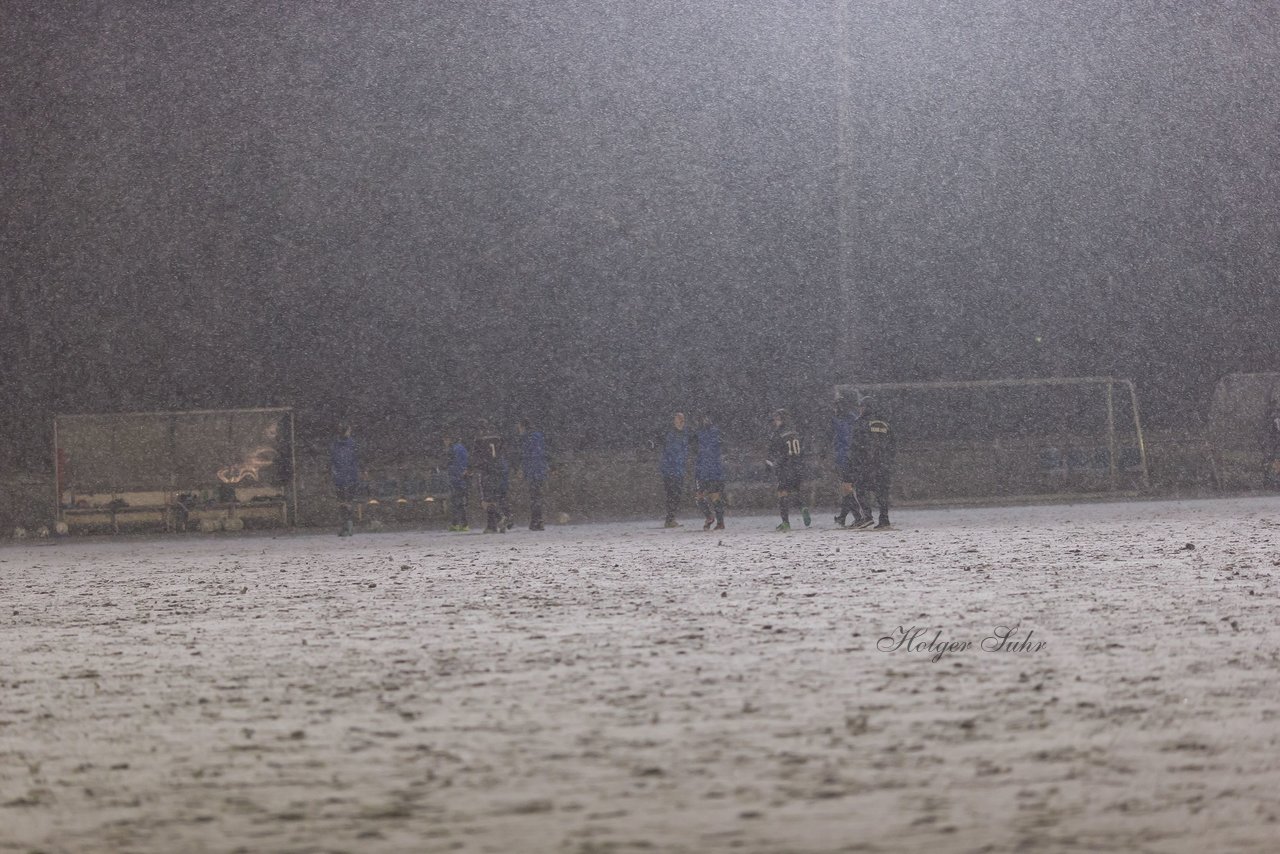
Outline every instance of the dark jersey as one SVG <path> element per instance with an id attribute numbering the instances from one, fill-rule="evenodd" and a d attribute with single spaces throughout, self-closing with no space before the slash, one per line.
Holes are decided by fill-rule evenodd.
<path id="1" fill-rule="evenodd" d="M 505 442 L 501 436 L 494 434 L 483 434 L 474 441 L 470 459 L 470 466 L 484 476 L 498 477 L 502 474 L 505 464 Z"/>
<path id="2" fill-rule="evenodd" d="M 722 438 L 719 428 L 713 425 L 699 429 L 693 436 L 693 447 L 695 455 L 694 472 L 696 481 L 700 483 L 710 483 L 723 482 L 725 479 L 723 462 Z"/>
<path id="3" fill-rule="evenodd" d="M 780 483 L 793 483 L 801 477 L 803 447 L 800 435 L 793 428 L 783 427 L 774 431 L 769 443 L 768 456 Z"/>
<path id="4" fill-rule="evenodd" d="M 524 476 L 527 480 L 535 482 L 542 482 L 547 479 L 549 471 L 549 462 L 545 437 L 541 430 L 533 430 L 523 434 L 520 441 L 520 465 Z"/>
<path id="5" fill-rule="evenodd" d="M 856 473 L 864 473 L 885 471 L 891 468 L 896 454 L 896 435 L 887 418 L 868 412 L 856 421 L 851 445 L 848 469 Z"/>
<path id="6" fill-rule="evenodd" d="M 447 469 L 451 486 L 456 489 L 465 489 L 466 483 L 466 477 L 469 467 L 469 455 L 465 446 L 460 440 L 450 446 L 447 452 Z"/>
<path id="7" fill-rule="evenodd" d="M 337 487 L 352 487 L 358 484 L 360 479 L 357 445 L 354 438 L 348 437 L 334 439 L 331 445 L 331 474 L 333 482 Z"/>

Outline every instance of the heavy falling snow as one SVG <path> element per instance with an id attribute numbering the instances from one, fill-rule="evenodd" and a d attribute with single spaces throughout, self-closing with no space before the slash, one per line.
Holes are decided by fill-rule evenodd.
<path id="1" fill-rule="evenodd" d="M 1279 498 L 993 509 L 903 511 L 895 532 L 849 532 L 824 524 L 780 536 L 769 518 L 731 518 L 727 532 L 661 531 L 648 522 L 556 527 L 542 536 L 417 533 L 85 540 L 0 547 L 0 851 L 748 851 L 1265 851 L 1280 845 Z M 953 651 L 891 649 L 882 639 L 916 627 Z M 1015 628 L 1020 650 L 984 651 L 981 642 L 1002 626 Z"/>

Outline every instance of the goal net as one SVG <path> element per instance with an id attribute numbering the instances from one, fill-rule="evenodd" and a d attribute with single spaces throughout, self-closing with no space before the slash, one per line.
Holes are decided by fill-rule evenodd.
<path id="1" fill-rule="evenodd" d="M 1280 373 L 1231 374 L 1220 379 L 1215 388 L 1209 414 L 1207 435 L 1212 451 L 1220 487 L 1233 489 L 1280 488 L 1280 434 L 1275 421 L 1280 415 Z"/>
<path id="2" fill-rule="evenodd" d="M 1044 500 L 1137 493 L 1149 487 L 1147 457 L 1135 388 L 1132 381 L 1107 377 L 837 385 L 835 391 L 838 400 L 870 395 L 879 411 L 888 417 L 897 435 L 898 451 L 893 485 L 896 501 L 941 503 L 992 500 Z"/>

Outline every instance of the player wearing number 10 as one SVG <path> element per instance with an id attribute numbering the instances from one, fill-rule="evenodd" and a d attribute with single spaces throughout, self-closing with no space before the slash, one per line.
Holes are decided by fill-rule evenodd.
<path id="1" fill-rule="evenodd" d="M 769 443 L 767 465 L 772 468 L 777 478 L 779 505 L 781 521 L 776 530 L 790 531 L 789 511 L 793 495 L 800 502 L 803 521 L 807 527 L 811 522 L 811 514 L 803 499 L 803 469 L 801 437 L 794 427 L 790 414 L 785 408 L 773 411 L 771 418 L 774 430 Z"/>

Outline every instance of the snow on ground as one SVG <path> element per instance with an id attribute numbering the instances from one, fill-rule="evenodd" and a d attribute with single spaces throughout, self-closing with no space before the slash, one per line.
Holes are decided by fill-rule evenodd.
<path id="1" fill-rule="evenodd" d="M 96 540 L 0 547 L 0 851 L 492 851 L 496 852 L 1277 851 L 1280 840 L 1280 498 L 901 512 L 897 532 L 841 532 L 823 515 L 812 529 L 777 535 L 770 518 L 731 519 L 728 532 L 662 531 L 654 522 L 575 526 L 498 536 L 406 533 Z M 1016 651 L 980 649 L 1000 626 L 1015 626 Z M 940 632 L 939 642 L 974 645 L 942 654 L 917 648 Z M 929 629 L 893 651 L 901 629 Z"/>

